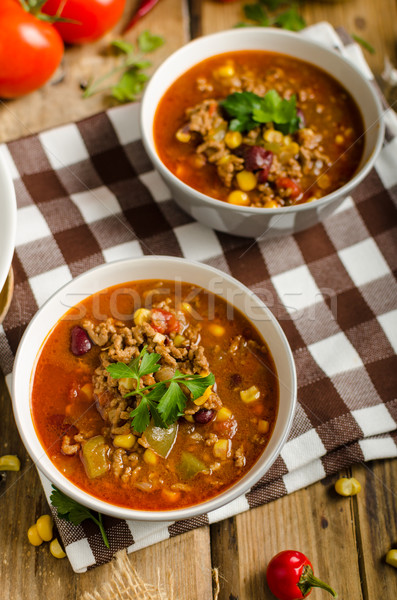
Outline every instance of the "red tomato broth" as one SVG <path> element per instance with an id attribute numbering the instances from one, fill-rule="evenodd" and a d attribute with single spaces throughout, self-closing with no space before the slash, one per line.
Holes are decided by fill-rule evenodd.
<path id="1" fill-rule="evenodd" d="M 241 335 L 264 346 L 264 342 L 252 324 L 237 310 L 233 308 L 232 319 L 228 318 L 231 307 L 221 298 L 201 289 L 191 303 L 203 319 L 200 335 L 210 367 L 216 378 L 217 393 L 233 414 L 233 419 L 222 423 L 215 420 L 205 425 L 194 424 L 195 432 L 210 432 L 228 437 L 237 429 L 232 440 L 233 448 L 245 443 L 246 465 L 242 468 L 236 468 L 233 458 L 222 461 L 222 478 L 214 471 L 210 476 L 199 473 L 186 483 L 192 490 L 179 492 L 176 504 L 163 497 L 160 488 L 149 492 L 141 490 L 116 478 L 111 470 L 98 479 L 88 479 L 80 455 L 66 456 L 61 452 L 61 437 L 69 427 L 72 434 L 78 431 L 87 434 L 87 438 L 103 433 L 104 423 L 93 400 L 87 397 L 82 388 L 91 381 L 91 376 L 98 363 L 101 348 L 94 345 L 87 354 L 78 357 L 69 352 L 71 328 L 88 318 L 99 324 L 100 320 L 94 315 L 111 315 L 112 294 L 126 288 L 133 289 L 141 297 L 157 283 L 153 279 L 115 286 L 88 298 L 72 309 L 57 323 L 46 339 L 38 357 L 33 376 L 31 406 L 34 425 L 40 441 L 56 468 L 78 487 L 105 502 L 139 510 L 170 510 L 196 504 L 214 497 L 231 486 L 253 466 L 265 448 L 273 431 L 278 409 L 278 383 L 274 362 L 269 352 L 259 355 L 246 349 L 236 355 L 227 352 L 231 340 Z M 156 468 L 141 462 L 143 474 L 160 473 L 167 488 L 167 463 L 173 472 L 180 459 L 181 452 L 186 450 L 196 455 L 207 464 L 214 463 L 212 448 L 199 445 L 188 437 L 193 425 L 180 417 L 176 441 L 167 459 L 160 458 Z M 129 294 L 118 295 L 118 310 L 126 316 L 124 322 L 131 327 L 135 307 L 133 297 Z M 247 389 L 255 384 L 261 392 L 260 399 L 250 406 L 241 401 L 239 391 Z M 251 442 L 259 418 L 269 421 L 269 432 L 262 437 L 263 444 Z M 207 326 L 215 323 L 225 328 L 225 335 L 217 338 Z M 187 297 L 192 288 L 191 284 L 181 284 L 182 298 Z M 165 281 L 163 285 L 170 290 L 175 286 L 174 282 Z M 105 441 L 112 443 L 109 434 Z M 72 316 L 80 315 L 77 322 Z M 172 292 L 168 297 L 175 298 Z M 195 320 L 189 315 L 190 322 Z"/>
<path id="2" fill-rule="evenodd" d="M 317 169 L 295 177 L 288 172 L 274 173 L 271 184 L 275 189 L 273 197 L 280 205 L 299 204 L 325 195 L 339 188 L 351 179 L 358 167 L 362 156 L 364 144 L 364 129 L 361 114 L 354 100 L 338 81 L 321 69 L 304 61 L 277 53 L 262 51 L 235 51 L 206 59 L 188 70 L 171 85 L 160 101 L 155 114 L 153 129 L 155 145 L 160 158 L 166 167 L 184 183 L 213 198 L 227 202 L 231 190 L 240 188 L 235 176 L 230 186 L 224 184 L 217 172 L 218 161 L 212 163 L 208 156 L 199 167 L 197 161 L 199 141 L 195 138 L 189 143 L 183 143 L 176 138 L 176 132 L 187 126 L 186 111 L 208 99 L 223 100 L 231 93 L 246 89 L 243 82 L 241 88 L 216 76 L 217 70 L 225 64 L 231 64 L 242 82 L 247 77 L 250 81 L 264 83 L 266 90 L 275 89 L 282 97 L 288 89 L 297 96 L 297 107 L 303 111 L 306 127 L 322 135 L 321 148 L 329 163 Z M 295 196 L 286 188 L 280 198 L 276 181 L 287 177 L 297 181 L 302 192 Z M 266 197 L 256 188 L 248 193 L 251 206 L 266 207 Z M 213 88 L 199 90 L 197 82 L 201 77 Z M 254 142 L 247 136 L 243 138 L 244 144 L 266 146 L 262 140 Z M 343 141 L 338 143 L 334 140 L 342 133 Z M 290 136 L 295 142 L 300 132 Z M 299 93 L 306 93 L 306 99 L 299 98 Z M 199 157 L 205 156 L 205 152 L 200 150 Z M 319 185 L 320 175 L 326 176 Z M 283 75 L 277 75 L 279 70 Z"/>

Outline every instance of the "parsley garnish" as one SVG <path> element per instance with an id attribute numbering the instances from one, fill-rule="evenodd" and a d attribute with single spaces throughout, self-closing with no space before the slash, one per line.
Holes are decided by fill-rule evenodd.
<path id="1" fill-rule="evenodd" d="M 110 91 L 111 96 L 121 103 L 126 102 L 135 101 L 142 92 L 149 77 L 145 70 L 151 66 L 151 62 L 144 59 L 144 55 L 154 51 L 159 47 L 163 45 L 164 41 L 162 37 L 152 34 L 146 30 L 140 34 L 137 41 L 138 45 L 138 52 L 134 44 L 121 40 L 112 41 L 111 48 L 122 56 L 120 64 L 104 75 L 88 85 L 84 90 L 83 97 L 87 98 L 95 94 L 106 91 Z M 115 83 L 108 85 L 102 86 L 103 83 L 121 72 L 119 80 Z"/>
<path id="2" fill-rule="evenodd" d="M 95 517 L 92 511 L 67 496 L 53 485 L 52 486 L 53 490 L 50 497 L 51 505 L 57 509 L 57 513 L 59 518 L 70 522 L 75 525 L 78 525 L 87 519 L 91 519 L 99 527 L 105 546 L 109 549 L 109 542 L 102 521 L 102 515 L 97 512 L 98 518 Z"/>
<path id="3" fill-rule="evenodd" d="M 259 26 L 270 27 L 277 27 L 293 31 L 299 31 L 307 25 L 304 19 L 298 12 L 296 3 L 289 0 L 260 0 L 260 2 L 244 5 L 243 9 L 245 17 Z M 240 27 L 250 26 L 249 23 L 242 22 L 236 25 Z M 268 10 L 273 11 L 278 11 L 273 15 L 269 15 Z M 289 7 L 282 10 L 278 10 L 282 7 Z"/>
<path id="4" fill-rule="evenodd" d="M 184 374 L 176 370 L 172 378 L 146 386 L 140 388 L 140 379 L 145 375 L 157 372 L 161 366 L 157 363 L 162 356 L 156 352 L 148 353 L 145 346 L 137 357 L 127 365 L 121 362 L 108 365 L 107 370 L 113 379 L 127 378 L 135 380 L 135 389 L 123 397 L 140 396 L 140 403 L 130 414 L 132 420 L 131 425 L 135 431 L 142 433 L 148 426 L 152 417 L 156 427 L 166 428 L 177 420 L 182 415 L 187 401 L 187 397 L 179 385 L 183 384 L 190 392 L 193 400 L 199 398 L 209 386 L 214 384 L 215 378 L 212 373 L 204 377 L 196 374 Z"/>
<path id="5" fill-rule="evenodd" d="M 294 95 L 288 100 L 284 99 L 274 90 L 269 90 L 263 98 L 249 91 L 241 92 L 236 92 L 230 95 L 224 100 L 220 102 L 221 105 L 227 113 L 232 118 L 229 126 L 231 130 L 245 132 L 255 128 L 260 124 L 273 122 L 275 128 L 279 130 L 284 134 L 291 134 L 298 130 L 300 121 L 296 108 L 296 96 Z"/>
<path id="6" fill-rule="evenodd" d="M 375 48 L 366 40 L 359 36 L 355 34 L 351 34 L 352 38 L 371 54 L 375 54 Z"/>

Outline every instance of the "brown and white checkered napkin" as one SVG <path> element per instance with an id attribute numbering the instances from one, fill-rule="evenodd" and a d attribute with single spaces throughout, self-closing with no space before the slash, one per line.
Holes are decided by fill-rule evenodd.
<path id="1" fill-rule="evenodd" d="M 292 348 L 298 372 L 298 405 L 291 435 L 271 469 L 250 492 L 215 512 L 181 522 L 147 523 L 104 518 L 111 549 L 106 549 L 95 526 L 90 521 L 76 527 L 64 521 L 56 521 L 74 571 L 80 572 L 109 560 L 121 547 L 133 551 L 201 525 L 218 521 L 290 493 L 356 462 L 397 456 L 396 350 L 397 346 L 397 286 L 393 273 L 397 265 L 395 200 L 397 196 L 397 118 L 391 110 L 384 112 L 387 129 L 386 142 L 372 173 L 329 219 L 307 231 L 277 240 L 256 242 L 213 231 L 197 223 L 178 208 L 143 150 L 138 127 L 138 105 L 127 105 L 93 117 L 0 146 L 15 182 L 18 204 L 17 250 L 14 257 L 15 291 L 11 309 L 0 329 L 0 366 L 9 379 L 17 346 L 26 325 L 46 299 L 69 279 L 100 263 L 145 254 L 166 254 L 199 260 L 217 267 L 240 280 L 261 296 L 280 321 Z M 307 29 L 303 34 L 340 50 L 358 66 L 368 78 L 373 78 L 357 45 L 349 43 L 346 47 L 330 25 L 323 23 Z M 50 482 L 41 476 L 47 498 L 50 492 Z"/>

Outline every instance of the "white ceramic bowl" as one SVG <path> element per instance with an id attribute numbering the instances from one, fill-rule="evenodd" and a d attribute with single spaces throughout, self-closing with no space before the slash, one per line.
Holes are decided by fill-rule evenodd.
<path id="1" fill-rule="evenodd" d="M 26 330 L 18 349 L 13 372 L 13 406 L 16 422 L 23 441 L 35 465 L 62 491 L 82 504 L 106 514 L 121 518 L 147 520 L 171 520 L 187 518 L 213 510 L 229 502 L 245 492 L 268 470 L 278 455 L 290 429 L 296 402 L 296 374 L 291 350 L 279 324 L 263 303 L 247 288 L 231 277 L 211 267 L 182 259 L 160 256 L 153 256 L 110 263 L 93 269 L 78 277 L 59 290 L 38 312 Z M 179 510 L 161 511 L 146 511 L 134 510 L 107 503 L 88 494 L 73 484 L 58 471 L 46 454 L 35 432 L 30 407 L 30 396 L 31 380 L 36 358 L 45 337 L 70 306 L 90 295 L 103 289 L 120 283 L 143 279 L 174 279 L 193 283 L 221 295 L 249 317 L 268 344 L 275 363 L 279 379 L 280 403 L 274 432 L 263 454 L 250 471 L 238 482 L 225 492 L 206 502 Z"/>
<path id="2" fill-rule="evenodd" d="M 10 270 L 10 267 L 14 251 L 16 227 L 16 203 L 14 187 L 5 160 L 0 154 L 0 222 L 0 292 L 2 290 Z"/>
<path id="3" fill-rule="evenodd" d="M 372 86 L 353 65 L 338 54 L 295 33 L 269 28 L 238 28 L 198 38 L 173 53 L 158 69 L 152 77 L 145 91 L 141 111 L 141 129 L 143 142 L 148 155 L 170 189 L 173 197 L 180 207 L 197 220 L 214 229 L 246 237 L 260 237 L 264 239 L 295 233 L 316 224 L 337 209 L 343 200 L 369 172 L 381 148 L 384 132 L 384 125 L 381 118 L 382 110 L 380 102 Z M 159 101 L 173 82 L 191 67 L 209 57 L 231 51 L 256 49 L 282 53 L 306 61 L 323 69 L 340 82 L 351 94 L 361 110 L 365 132 L 365 145 L 362 160 L 354 177 L 344 186 L 316 201 L 300 205 L 270 209 L 251 207 L 241 207 L 214 199 L 190 187 L 178 179 L 160 160 L 155 147 L 153 136 L 153 119 Z"/>

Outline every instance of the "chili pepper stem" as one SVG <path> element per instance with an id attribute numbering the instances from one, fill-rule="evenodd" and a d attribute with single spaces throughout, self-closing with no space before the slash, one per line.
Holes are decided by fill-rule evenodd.
<path id="1" fill-rule="evenodd" d="M 297 585 L 301 592 L 304 598 L 308 594 L 313 587 L 320 588 L 328 592 L 335 598 L 337 597 L 337 593 L 327 584 L 315 576 L 310 566 L 306 565 L 303 570 L 302 574 L 299 581 Z"/>

